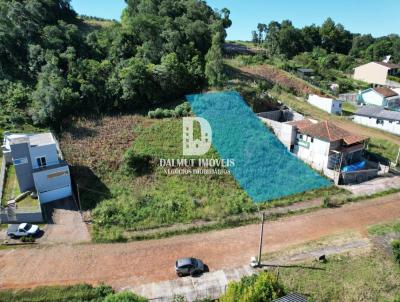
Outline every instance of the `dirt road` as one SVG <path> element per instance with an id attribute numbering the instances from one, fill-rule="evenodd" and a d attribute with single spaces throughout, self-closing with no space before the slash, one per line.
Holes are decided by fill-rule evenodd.
<path id="1" fill-rule="evenodd" d="M 234 267 L 248 263 L 251 256 L 257 253 L 259 225 L 250 225 L 242 227 L 201 234 L 185 235 L 159 240 L 136 242 L 124 244 L 101 244 L 57 245 L 0 251 L 0 288 L 11 288 L 32 287 L 42 285 L 69 284 L 83 282 L 89 282 L 95 284 L 102 282 L 109 284 L 117 289 L 124 287 L 171 279 L 175 278 L 173 267 L 176 258 L 184 256 L 196 256 L 203 259 L 209 266 L 211 271 L 223 268 Z M 366 227 L 369 225 L 400 218 L 400 193 L 377 199 L 351 204 L 335 209 L 325 209 L 306 214 L 289 217 L 266 223 L 265 230 L 265 251 L 277 251 L 286 247 L 318 239 L 322 237 L 350 230 L 366 234 Z"/>

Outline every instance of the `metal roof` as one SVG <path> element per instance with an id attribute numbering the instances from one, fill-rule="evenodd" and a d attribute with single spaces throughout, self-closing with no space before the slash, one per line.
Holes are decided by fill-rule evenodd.
<path id="1" fill-rule="evenodd" d="M 304 296 L 297 293 L 292 293 L 277 299 L 272 302 L 307 302 L 308 298 Z"/>
<path id="2" fill-rule="evenodd" d="M 400 121 L 400 112 L 396 111 L 387 110 L 381 107 L 375 106 L 362 106 L 355 114 L 355 115 L 368 117 L 372 117 L 386 120 L 399 121 Z"/>

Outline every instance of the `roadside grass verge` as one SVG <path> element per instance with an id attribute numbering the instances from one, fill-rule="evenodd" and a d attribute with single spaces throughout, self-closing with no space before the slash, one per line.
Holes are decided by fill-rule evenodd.
<path id="1" fill-rule="evenodd" d="M 400 220 L 396 220 L 388 223 L 385 223 L 373 225 L 368 228 L 368 233 L 371 235 L 378 235 L 376 236 L 384 235 L 390 233 L 399 233 L 400 235 Z"/>
<path id="2" fill-rule="evenodd" d="M 77 284 L 79 285 L 65 286 L 57 286 L 39 287 L 32 289 L 10 290 L 4 290 L 0 291 L 0 302 L 26 302 L 30 301 L 39 302 L 91 302 L 114 301 L 149 301 L 146 299 L 135 295 L 131 293 L 115 293 L 113 289 L 109 286 L 104 285 L 94 286 L 86 284 Z"/>
<path id="3" fill-rule="evenodd" d="M 324 264 L 311 261 L 298 264 L 294 267 L 279 268 L 279 279 L 289 291 L 299 292 L 310 296 L 312 301 L 392 301 L 399 294 L 400 282 L 400 267 L 394 262 L 392 257 L 379 250 L 375 249 L 368 254 L 355 256 L 341 255 L 329 257 L 327 263 Z"/>

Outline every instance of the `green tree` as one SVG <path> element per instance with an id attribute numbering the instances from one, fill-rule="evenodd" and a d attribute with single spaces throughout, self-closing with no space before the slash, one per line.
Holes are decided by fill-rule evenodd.
<path id="1" fill-rule="evenodd" d="M 212 41 L 212 45 L 209 51 L 206 56 L 206 62 L 205 73 L 209 84 L 213 86 L 217 86 L 218 87 L 222 85 L 225 79 L 223 59 L 223 55 L 221 41 L 220 33 L 216 33 Z"/>

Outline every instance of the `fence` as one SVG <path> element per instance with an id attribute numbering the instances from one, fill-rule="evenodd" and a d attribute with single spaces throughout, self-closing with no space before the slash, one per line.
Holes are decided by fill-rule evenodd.
<path id="1" fill-rule="evenodd" d="M 6 166 L 6 160 L 4 156 L 3 156 L 1 161 L 0 176 L 0 201 L 1 203 L 3 192 L 5 178 Z"/>

